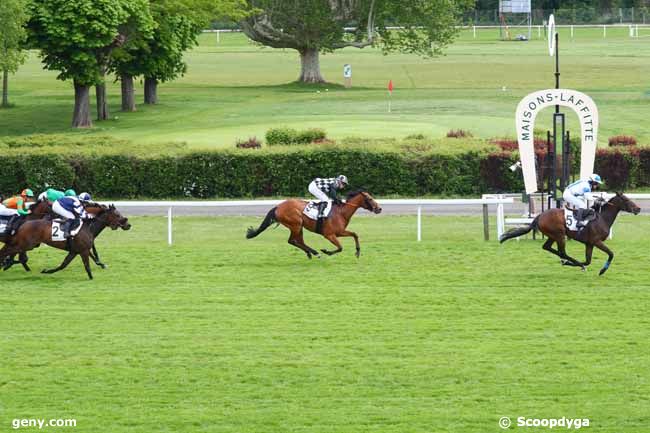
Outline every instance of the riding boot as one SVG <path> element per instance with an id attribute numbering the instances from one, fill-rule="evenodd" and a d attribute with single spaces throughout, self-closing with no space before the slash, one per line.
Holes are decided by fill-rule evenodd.
<path id="1" fill-rule="evenodd" d="M 328 203 L 326 202 L 320 202 L 318 205 L 318 214 L 315 231 L 319 234 L 322 234 L 322 228 L 324 219 L 323 215 Z"/>
<path id="2" fill-rule="evenodd" d="M 67 219 L 64 223 L 62 229 L 63 229 L 64 237 L 65 238 L 69 238 L 71 233 L 72 227 L 74 220 L 70 219 Z"/>
<path id="3" fill-rule="evenodd" d="M 22 217 L 19 215 L 15 215 L 9 220 L 8 224 L 7 233 L 10 233 L 11 236 L 15 235 L 15 233 L 19 227 L 20 225 L 20 221 Z"/>

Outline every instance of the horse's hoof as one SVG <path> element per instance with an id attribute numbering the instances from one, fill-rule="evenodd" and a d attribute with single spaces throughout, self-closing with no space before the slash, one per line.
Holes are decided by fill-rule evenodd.
<path id="1" fill-rule="evenodd" d="M 562 266 L 567 265 L 568 261 L 564 259 L 561 259 L 560 262 Z"/>
<path id="2" fill-rule="evenodd" d="M 360 258 L 360 251 L 357 251 L 355 254 L 356 258 Z"/>
<path id="3" fill-rule="evenodd" d="M 599 276 L 601 276 L 608 270 L 605 268 L 601 269 L 599 272 Z"/>
<path id="4" fill-rule="evenodd" d="M 586 272 L 586 267 L 585 266 L 581 266 L 581 270 L 582 272 Z"/>

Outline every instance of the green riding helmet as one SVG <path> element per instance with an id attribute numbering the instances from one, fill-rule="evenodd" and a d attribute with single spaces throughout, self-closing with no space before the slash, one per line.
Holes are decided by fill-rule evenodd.
<path id="1" fill-rule="evenodd" d="M 69 189 L 65 191 L 64 195 L 67 197 L 76 197 L 77 195 L 77 194 L 73 189 Z"/>

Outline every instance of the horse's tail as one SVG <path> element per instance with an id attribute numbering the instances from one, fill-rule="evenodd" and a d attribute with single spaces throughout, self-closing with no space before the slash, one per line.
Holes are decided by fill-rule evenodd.
<path id="1" fill-rule="evenodd" d="M 258 229 L 254 229 L 253 227 L 249 227 L 247 231 L 246 238 L 251 239 L 257 236 L 265 230 L 276 221 L 276 214 L 275 214 L 277 207 L 273 207 L 267 214 L 261 225 L 260 225 Z"/>
<path id="2" fill-rule="evenodd" d="M 538 228 L 538 224 L 539 216 L 537 216 L 529 225 L 522 227 L 512 229 L 502 235 L 499 240 L 501 244 L 502 243 L 510 239 L 518 237 L 528 233 L 533 230 Z"/>

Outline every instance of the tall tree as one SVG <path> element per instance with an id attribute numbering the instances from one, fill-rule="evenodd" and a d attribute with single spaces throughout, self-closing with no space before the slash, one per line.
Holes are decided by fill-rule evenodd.
<path id="1" fill-rule="evenodd" d="M 136 40 L 126 44 L 116 53 L 114 71 L 119 77 L 122 84 L 122 110 L 127 111 L 135 110 L 133 78 L 137 76 L 144 76 L 144 103 L 149 104 L 156 104 L 158 100 L 157 88 L 159 83 L 174 80 L 186 72 L 187 66 L 183 59 L 184 52 L 196 45 L 198 36 L 212 19 L 228 16 L 240 19 L 244 17 L 245 4 L 243 0 L 151 0 L 151 10 L 156 26 L 156 30 L 152 38 Z"/>
<path id="2" fill-rule="evenodd" d="M 9 107 L 8 94 L 8 81 L 10 73 L 15 73 L 20 65 L 24 62 L 25 58 L 23 47 L 26 37 L 26 33 L 24 26 L 28 18 L 25 7 L 26 7 L 24 0 L 2 0 L 0 3 L 0 70 L 2 73 L 2 100 L 0 107 Z"/>
<path id="3" fill-rule="evenodd" d="M 73 81 L 75 92 L 75 104 L 72 127 L 92 127 L 90 117 L 89 92 L 91 86 L 100 86 L 97 97 L 99 115 L 106 106 L 105 90 L 101 88 L 113 51 L 125 43 L 136 27 L 140 33 L 151 33 L 153 26 L 147 0 L 31 0 L 30 4 L 29 37 L 33 45 L 41 50 L 41 55 L 46 69 L 59 71 L 58 79 Z"/>
<path id="4" fill-rule="evenodd" d="M 270 47 L 295 49 L 300 53 L 301 65 L 300 82 L 316 83 L 325 81 L 320 71 L 319 54 L 347 47 L 361 48 L 372 45 L 380 46 L 386 52 L 400 51 L 430 56 L 439 54 L 453 39 L 457 31 L 454 27 L 462 10 L 474 3 L 469 0 L 247 0 L 250 16 L 241 22 L 244 32 L 253 40 Z M 392 30 L 388 27 L 400 27 Z M 350 26 L 354 30 L 346 30 Z"/>

